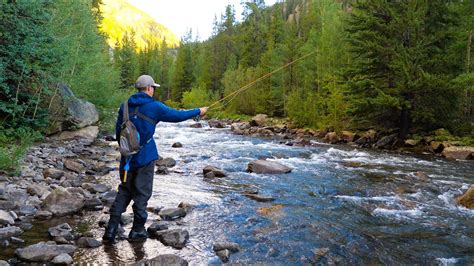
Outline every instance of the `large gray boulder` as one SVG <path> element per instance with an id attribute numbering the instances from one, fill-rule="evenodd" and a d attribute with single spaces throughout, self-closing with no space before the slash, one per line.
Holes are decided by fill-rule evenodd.
<path id="1" fill-rule="evenodd" d="M 288 173 L 292 171 L 292 168 L 273 161 L 263 160 L 253 160 L 255 161 L 251 161 L 248 165 L 247 171 L 249 172 L 253 172 L 259 174 L 279 174 Z"/>
<path id="2" fill-rule="evenodd" d="M 15 253 L 19 259 L 30 262 L 48 262 L 57 256 L 64 253 L 71 255 L 76 251 L 76 247 L 72 245 L 58 245 L 48 244 L 44 242 L 40 242 L 25 248 L 16 249 Z"/>
<path id="3" fill-rule="evenodd" d="M 82 209 L 85 203 L 85 199 L 83 195 L 79 193 L 73 193 L 61 187 L 58 187 L 53 191 L 49 194 L 43 202 L 43 206 L 44 210 L 50 211 L 53 215 L 58 216 L 62 216 L 75 213 Z"/>
<path id="4" fill-rule="evenodd" d="M 96 123 L 99 119 L 99 115 L 94 105 L 87 101 L 77 98 L 71 90 L 65 84 L 59 84 L 51 100 L 51 106 L 49 109 L 50 125 L 48 129 L 48 133 L 51 134 L 62 131 L 79 129 Z"/>

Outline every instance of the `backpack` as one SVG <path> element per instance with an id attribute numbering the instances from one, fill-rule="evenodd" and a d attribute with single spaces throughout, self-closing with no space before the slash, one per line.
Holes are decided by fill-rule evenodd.
<path id="1" fill-rule="evenodd" d="M 130 121 L 129 114 L 128 102 L 127 101 L 123 103 L 123 123 L 121 124 L 120 131 L 119 149 L 122 156 L 127 157 L 131 156 L 138 153 L 142 147 L 140 144 L 140 135 L 134 124 Z M 131 114 L 133 116 L 137 116 L 152 124 L 156 125 L 156 121 L 150 118 L 139 112 L 139 107 L 137 106 Z M 151 137 L 147 142 L 151 141 Z"/>

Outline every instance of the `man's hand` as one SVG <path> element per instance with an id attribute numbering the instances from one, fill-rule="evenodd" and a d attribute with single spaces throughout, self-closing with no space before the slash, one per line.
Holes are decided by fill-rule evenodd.
<path id="1" fill-rule="evenodd" d="M 201 107 L 200 110 L 200 116 L 203 116 L 208 111 L 208 107 Z"/>

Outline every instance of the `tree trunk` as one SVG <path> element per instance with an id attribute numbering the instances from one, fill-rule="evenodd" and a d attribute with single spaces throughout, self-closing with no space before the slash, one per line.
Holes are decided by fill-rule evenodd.
<path id="1" fill-rule="evenodd" d="M 401 111 L 400 116 L 400 126 L 399 137 L 400 141 L 401 141 L 405 140 L 409 130 L 410 126 L 410 111 L 407 109 L 403 108 Z"/>

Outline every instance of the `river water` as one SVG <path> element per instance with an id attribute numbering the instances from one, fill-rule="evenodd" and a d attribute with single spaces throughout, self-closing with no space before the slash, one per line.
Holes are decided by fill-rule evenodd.
<path id="1" fill-rule="evenodd" d="M 175 124 L 159 123 L 155 137 L 161 156 L 173 158 L 178 162 L 169 175 L 155 175 L 154 193 L 148 205 L 155 206 L 176 207 L 182 200 L 196 206 L 187 216 L 171 226 L 188 230 L 191 238 L 184 249 L 178 250 L 162 245 L 159 241 L 151 239 L 142 244 L 132 244 L 123 240 L 114 246 L 78 251 L 75 261 L 105 263 L 132 262 L 162 254 L 178 254 L 193 264 L 219 264 L 220 260 L 211 249 L 215 241 L 226 240 L 238 243 L 242 251 L 231 255 L 230 262 L 287 265 L 318 263 L 355 264 L 402 264 L 461 265 L 474 263 L 474 211 L 456 205 L 454 199 L 474 183 L 474 163 L 449 161 L 431 156 L 421 157 L 317 143 L 312 147 L 291 147 L 280 144 L 276 141 L 233 135 L 229 129 L 191 128 L 189 122 Z M 260 157 L 266 157 L 293 168 L 292 173 L 281 175 L 260 175 L 246 172 L 247 163 Z M 228 177 L 210 180 L 203 179 L 202 170 L 207 165 L 212 165 L 228 171 Z M 243 191 L 258 190 L 259 194 L 274 196 L 275 202 L 260 203 L 245 197 Z M 325 256 L 318 257 L 313 254 L 318 248 L 320 252 L 327 247 Z M 183 148 L 171 148 L 173 142 L 182 142 Z M 416 176 L 417 171 L 425 172 L 430 179 Z M 95 228 L 93 232 L 99 238 L 104 230 Z M 93 223 L 97 217 L 95 213 L 87 218 Z M 157 218 L 151 213 L 149 223 Z"/>

